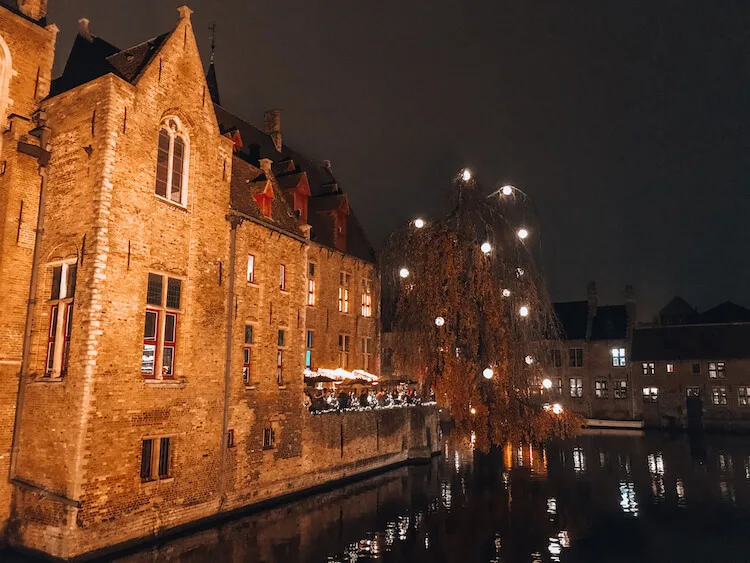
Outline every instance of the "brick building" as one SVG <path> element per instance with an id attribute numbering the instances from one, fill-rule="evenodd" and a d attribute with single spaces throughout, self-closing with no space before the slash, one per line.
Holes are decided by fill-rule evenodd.
<path id="1" fill-rule="evenodd" d="M 560 324 L 563 347 L 558 350 L 553 350 L 549 359 L 550 372 L 553 385 L 550 394 L 561 399 L 565 405 L 587 418 L 618 420 L 632 420 L 637 416 L 636 401 L 629 365 L 631 335 L 635 321 L 635 303 L 632 287 L 626 288 L 624 304 L 599 306 L 595 282 L 590 282 L 587 289 L 587 301 L 581 301 L 554 303 L 554 308 Z"/>
<path id="2" fill-rule="evenodd" d="M 7 123 L 2 145 L 0 267 L 6 281 L 0 323 L 0 375 L 5 381 L 0 414 L 0 461 L 9 472 L 10 482 L 0 485 L 0 522 L 11 543 L 64 558 L 97 550 L 305 488 L 424 455 L 438 448 L 436 418 L 430 408 L 315 416 L 303 409 L 303 373 L 305 366 L 379 370 L 379 287 L 373 252 L 329 166 L 307 158 L 282 143 L 279 112 L 267 112 L 262 132 L 221 107 L 214 65 L 205 75 L 192 29 L 190 8 L 182 7 L 174 30 L 122 51 L 93 34 L 84 18 L 61 78 L 49 83 L 56 28 L 44 26 L 45 1 L 0 4 L 0 45 Z M 44 228 L 35 239 L 37 209 Z"/>

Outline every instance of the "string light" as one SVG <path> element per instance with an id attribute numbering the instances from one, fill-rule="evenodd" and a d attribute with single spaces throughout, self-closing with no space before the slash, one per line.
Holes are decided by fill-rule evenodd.
<path id="1" fill-rule="evenodd" d="M 483 377 L 486 379 L 492 379 L 494 375 L 494 371 L 490 368 L 488 367 L 483 370 Z"/>
<path id="2" fill-rule="evenodd" d="M 404 267 L 405 268 L 401 268 L 399 272 L 400 277 L 404 279 L 407 278 L 410 274 L 409 270 L 408 269 Z"/>
<path id="3" fill-rule="evenodd" d="M 529 316 L 529 308 L 526 306 L 521 306 L 519 310 L 519 313 L 521 317 L 525 317 L 524 318 Z"/>
<path id="4" fill-rule="evenodd" d="M 558 415 L 562 413 L 563 411 L 563 407 L 559 403 L 555 403 L 552 407 L 553 412 Z"/>
<path id="5" fill-rule="evenodd" d="M 423 219 L 419 218 L 418 218 L 414 220 L 414 225 L 417 229 L 421 229 L 425 226 L 425 222 Z"/>
<path id="6" fill-rule="evenodd" d="M 545 378 L 542 383 L 543 387 L 548 390 L 552 387 L 552 382 L 549 378 Z"/>
<path id="7" fill-rule="evenodd" d="M 506 185 L 501 188 L 501 192 L 503 196 L 508 196 L 512 195 L 514 188 L 514 187 L 510 185 Z"/>
<path id="8" fill-rule="evenodd" d="M 510 297 L 511 293 L 511 291 L 510 290 L 506 288 L 507 289 L 503 289 L 502 293 L 503 297 Z"/>
<path id="9" fill-rule="evenodd" d="M 481 245 L 480 249 L 484 254 L 488 254 L 491 252 L 492 248 L 491 244 L 489 242 L 485 242 Z"/>
<path id="10" fill-rule="evenodd" d="M 437 318 L 436 316 L 435 322 L 436 326 L 440 327 L 444 326 L 445 322 L 445 320 L 443 317 L 439 316 Z"/>
<path id="11" fill-rule="evenodd" d="M 470 181 L 472 176 L 470 170 L 468 169 L 464 169 L 462 173 L 462 177 L 463 181 L 467 182 Z"/>
<path id="12" fill-rule="evenodd" d="M 533 356 L 529 355 L 528 354 L 525 358 L 525 360 L 526 364 L 530 365 L 534 363 L 534 359 Z"/>
<path id="13" fill-rule="evenodd" d="M 517 236 L 522 240 L 526 239 L 528 237 L 529 233 L 527 229 L 523 228 L 522 228 L 517 231 Z"/>
<path id="14" fill-rule="evenodd" d="M 477 411 L 475 411 L 477 410 L 473 407 L 470 408 L 470 413 L 473 415 L 475 415 Z"/>

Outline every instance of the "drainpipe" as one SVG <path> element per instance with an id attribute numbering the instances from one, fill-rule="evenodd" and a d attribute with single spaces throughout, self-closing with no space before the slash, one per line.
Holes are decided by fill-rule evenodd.
<path id="1" fill-rule="evenodd" d="M 225 372 L 224 377 L 224 397 L 222 431 L 220 445 L 221 449 L 220 466 L 220 482 L 219 487 L 220 499 L 219 510 L 220 512 L 226 500 L 225 488 L 226 482 L 226 471 L 227 439 L 229 420 L 230 387 L 231 375 L 231 358 L 233 335 L 233 307 L 235 287 L 235 268 L 237 229 L 243 222 L 243 218 L 233 214 L 226 217 L 230 224 L 230 235 L 229 276 L 228 300 L 226 322 Z"/>
<path id="2" fill-rule="evenodd" d="M 40 184 L 37 223 L 32 258 L 24 333 L 22 348 L 22 358 L 18 381 L 17 401 L 12 438 L 9 480 L 15 480 L 19 445 L 18 441 L 22 420 L 22 416 L 25 393 L 25 382 L 29 365 L 33 322 L 36 305 L 37 284 L 45 215 L 47 168 L 50 157 L 49 144 L 51 132 L 46 123 L 46 113 L 40 110 L 33 115 L 38 127 L 31 130 L 29 134 L 39 139 L 39 145 L 35 145 L 21 141 L 18 145 L 18 152 L 36 157 L 39 165 Z"/>

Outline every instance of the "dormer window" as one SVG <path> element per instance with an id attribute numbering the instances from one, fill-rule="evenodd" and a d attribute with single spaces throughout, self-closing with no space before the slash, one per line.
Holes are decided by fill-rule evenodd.
<path id="1" fill-rule="evenodd" d="M 163 122 L 159 131 L 157 164 L 155 194 L 172 202 L 181 205 L 186 205 L 187 197 L 189 154 L 189 145 L 188 138 L 182 127 L 180 120 L 176 117 L 170 117 Z"/>

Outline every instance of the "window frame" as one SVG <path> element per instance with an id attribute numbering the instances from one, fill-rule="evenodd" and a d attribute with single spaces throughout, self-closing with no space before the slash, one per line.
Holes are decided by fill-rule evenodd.
<path id="1" fill-rule="evenodd" d="M 316 267 L 316 263 L 312 261 L 308 261 L 307 274 L 308 272 L 307 281 L 307 306 L 316 306 L 316 278 L 315 273 Z"/>
<path id="2" fill-rule="evenodd" d="M 247 278 L 247 283 L 252 284 L 256 284 L 255 267 L 255 255 L 249 253 L 247 263 L 247 273 L 246 280 Z"/>
<path id="3" fill-rule="evenodd" d="M 175 380 L 176 372 L 179 335 L 180 317 L 183 313 L 184 278 L 161 272 L 148 271 L 146 278 L 146 300 L 144 316 L 144 330 L 142 339 L 141 372 L 142 377 L 147 380 Z M 150 276 L 157 276 L 161 277 L 160 298 L 159 304 L 149 303 L 148 289 Z M 156 339 L 148 338 L 145 332 L 146 323 L 149 313 L 156 313 Z M 144 369 L 144 354 L 146 347 L 155 345 L 153 367 L 150 373 Z M 179 307 L 170 307 L 170 282 L 179 282 Z M 167 318 L 173 318 L 173 335 L 171 340 L 167 338 Z M 164 362 L 168 350 L 171 360 L 166 372 Z M 159 371 L 155 368 L 159 366 Z"/>
<path id="4" fill-rule="evenodd" d="M 276 448 L 276 430 L 275 426 L 272 422 L 263 428 L 263 450 L 271 450 Z"/>
<path id="5" fill-rule="evenodd" d="M 312 369 L 312 354 L 314 346 L 314 331 L 310 329 L 306 329 L 305 342 L 305 369 Z"/>
<path id="6" fill-rule="evenodd" d="M 626 400 L 628 397 L 628 389 L 627 380 L 623 379 L 617 379 L 613 381 L 613 398 L 616 400 Z"/>
<path id="7" fill-rule="evenodd" d="M 712 401 L 712 405 L 717 406 L 728 406 L 728 390 L 726 386 L 713 386 L 711 396 Z"/>
<path id="8" fill-rule="evenodd" d="M 583 398 L 583 378 L 577 377 L 579 378 L 569 378 L 569 396 L 572 398 Z"/>
<path id="9" fill-rule="evenodd" d="M 701 387 L 699 386 L 690 385 L 685 387 L 685 394 L 686 398 L 695 397 L 700 397 L 701 395 L 700 390 L 701 392 Z"/>
<path id="10" fill-rule="evenodd" d="M 253 379 L 254 372 L 253 367 L 253 350 L 255 343 L 255 327 L 254 323 L 245 323 L 244 327 L 242 357 L 243 365 L 242 369 L 243 381 L 246 387 L 252 387 L 255 383 Z M 250 338 L 248 340 L 248 329 Z"/>
<path id="11" fill-rule="evenodd" d="M 642 391 L 643 397 L 643 403 L 658 403 L 659 399 L 659 388 L 654 386 L 650 386 L 646 387 L 643 387 Z"/>
<path id="12" fill-rule="evenodd" d="M 373 355 L 372 352 L 372 337 L 361 337 L 360 346 L 361 344 L 362 362 L 363 370 L 368 372 L 371 367 L 371 363 Z"/>
<path id="13" fill-rule="evenodd" d="M 750 406 L 750 386 L 742 385 L 737 387 L 738 395 L 738 406 Z"/>
<path id="14" fill-rule="evenodd" d="M 49 307 L 49 321 L 47 331 L 47 345 L 43 373 L 43 377 L 49 379 L 57 379 L 67 375 L 69 358 L 73 311 L 78 274 L 78 262 L 76 258 L 46 264 L 52 269 L 51 275 L 50 298 L 47 303 Z"/>
<path id="15" fill-rule="evenodd" d="M 576 368 L 580 368 L 584 366 L 583 347 L 569 347 L 569 367 Z"/>
<path id="16" fill-rule="evenodd" d="M 179 117 L 171 115 L 164 118 L 159 125 L 157 140 L 157 163 L 155 176 L 154 191 L 155 197 L 167 202 L 184 208 L 187 207 L 187 200 L 189 180 L 190 150 L 190 139 Z M 183 146 L 182 163 L 182 169 L 179 173 L 180 191 L 179 202 L 172 198 L 174 185 L 175 145 L 176 139 L 180 140 Z M 163 180 L 159 178 L 160 170 L 160 160 L 162 148 L 161 144 L 163 132 L 168 138 L 169 143 L 166 153 L 166 176 Z M 165 195 L 158 193 L 160 182 L 164 182 Z"/>
<path id="17" fill-rule="evenodd" d="M 140 474 L 141 482 L 145 483 L 170 480 L 174 478 L 174 457 L 173 436 L 159 436 L 155 437 L 142 438 L 141 443 L 141 453 Z M 148 463 L 146 463 L 145 452 L 147 443 L 149 444 Z M 163 459 L 163 453 L 166 445 L 166 459 Z"/>
<path id="18" fill-rule="evenodd" d="M 623 347 L 614 347 L 610 349 L 611 361 L 611 367 L 626 367 L 627 363 L 626 358 L 626 349 Z"/>
<path id="19" fill-rule="evenodd" d="M 344 271 L 340 271 L 338 297 L 338 311 L 341 313 L 348 314 L 350 310 L 349 294 L 351 279 L 351 273 Z"/>
<path id="20" fill-rule="evenodd" d="M 655 376 L 655 362 L 642 362 L 642 372 L 644 376 Z"/>
<path id="21" fill-rule="evenodd" d="M 361 295 L 361 317 L 368 318 L 372 317 L 372 280 L 368 278 L 362 278 L 361 283 L 362 294 Z"/>
<path id="22" fill-rule="evenodd" d="M 287 291 L 286 278 L 286 265 L 281 262 L 279 270 L 279 283 L 280 291 L 284 292 Z"/>
<path id="23" fill-rule="evenodd" d="M 597 380 L 594 382 L 595 398 L 600 399 L 609 399 L 608 386 L 608 380 Z"/>
<path id="24" fill-rule="evenodd" d="M 726 379 L 726 363 L 723 361 L 713 361 L 708 363 L 708 371 L 709 379 Z"/>
<path id="25" fill-rule="evenodd" d="M 338 343 L 339 359 L 339 367 L 343 369 L 348 369 L 349 364 L 350 342 L 350 335 L 342 333 L 339 333 Z"/>

